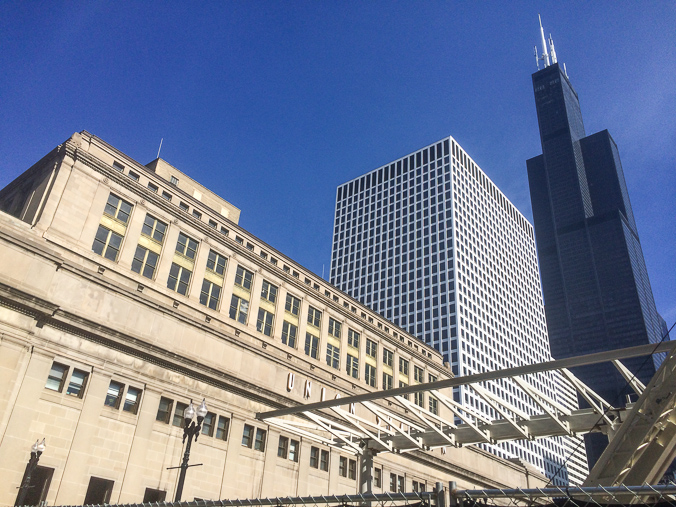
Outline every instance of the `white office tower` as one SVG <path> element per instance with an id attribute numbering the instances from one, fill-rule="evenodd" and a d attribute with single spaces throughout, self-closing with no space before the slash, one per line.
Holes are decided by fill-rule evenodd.
<path id="1" fill-rule="evenodd" d="M 339 186 L 337 190 L 330 281 L 389 320 L 442 352 L 457 377 L 551 360 L 536 254 L 533 227 L 455 141 L 449 137 Z M 556 483 L 581 484 L 587 473 L 584 447 L 563 438 L 482 444 L 486 450 L 506 459 L 520 459 L 533 465 Z M 537 408 L 510 379 L 502 379 L 482 386 L 524 414 L 534 413 Z M 540 373 L 527 379 L 536 389 L 565 405 L 576 404 L 575 392 L 552 373 Z M 455 400 L 489 420 L 499 414 L 475 394 L 474 390 L 461 387 L 454 394 Z M 388 388 L 387 381 L 378 386 Z"/>

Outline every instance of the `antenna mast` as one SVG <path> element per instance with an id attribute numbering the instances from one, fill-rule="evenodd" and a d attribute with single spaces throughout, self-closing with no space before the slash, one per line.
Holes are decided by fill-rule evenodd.
<path id="1" fill-rule="evenodd" d="M 541 37 L 542 47 L 542 51 L 543 53 L 541 58 L 543 59 L 545 68 L 549 66 L 550 65 L 549 54 L 547 51 L 547 47 L 543 28 L 542 26 L 540 14 L 537 16 L 539 17 Z"/>

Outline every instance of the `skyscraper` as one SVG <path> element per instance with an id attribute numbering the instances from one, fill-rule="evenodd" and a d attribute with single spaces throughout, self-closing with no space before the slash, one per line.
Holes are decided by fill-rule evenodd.
<path id="1" fill-rule="evenodd" d="M 330 277 L 332 283 L 417 337 L 441 351 L 457 376 L 550 360 L 550 356 L 532 226 L 458 144 L 453 138 L 449 137 L 339 186 L 337 192 Z M 564 448 L 569 442 L 558 438 L 544 441 L 524 441 L 484 446 L 499 456 L 526 460 L 551 477 L 569 453 Z M 461 387 L 454 394 L 456 401 L 488 418 L 495 418 L 495 410 L 476 397 L 473 390 Z M 526 411 L 531 409 L 525 400 L 515 399 L 512 381 L 505 379 L 486 387 L 507 402 Z M 557 377 L 542 374 L 531 379 L 536 387 L 554 398 L 559 397 Z M 572 482 L 578 481 L 586 475 L 586 462 L 574 459 L 569 468 Z M 385 373 L 377 386 L 387 389 L 391 385 Z"/>
<path id="2" fill-rule="evenodd" d="M 547 52 L 542 31 L 544 68 L 532 76 L 543 155 L 527 160 L 527 165 L 538 253 L 542 277 L 546 316 L 552 354 L 556 359 L 661 341 L 660 324 L 654 301 L 616 144 L 607 130 L 586 137 L 577 95 L 565 71 L 557 62 L 552 40 Z M 611 363 L 576 370 L 578 376 L 612 404 L 622 403 L 625 395 L 633 392 Z M 656 371 L 651 358 L 637 358 L 626 362 L 626 366 L 646 384 Z M 587 441 L 588 458 L 593 465 L 607 443 L 605 437 L 593 434 Z"/>

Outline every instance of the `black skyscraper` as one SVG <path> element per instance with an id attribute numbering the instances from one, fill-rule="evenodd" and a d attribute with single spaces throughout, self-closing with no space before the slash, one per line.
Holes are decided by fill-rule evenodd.
<path id="1" fill-rule="evenodd" d="M 577 95 L 564 71 L 556 62 L 532 75 L 543 154 L 527 161 L 527 165 L 546 315 L 552 355 L 560 358 L 656 342 L 661 339 L 660 325 L 616 145 L 607 130 L 586 137 Z M 575 372 L 581 379 L 613 405 L 622 404 L 631 391 L 620 374 L 610 363 L 603 367 L 599 365 Z M 624 363 L 642 382 L 647 383 L 655 372 L 653 360 L 637 357 Z M 607 444 L 605 436 L 594 435 L 586 442 L 591 467 Z"/>

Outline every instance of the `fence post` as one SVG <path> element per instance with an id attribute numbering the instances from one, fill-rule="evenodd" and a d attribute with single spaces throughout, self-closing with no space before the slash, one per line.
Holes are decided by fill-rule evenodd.
<path id="1" fill-rule="evenodd" d="M 435 491 L 436 507 L 446 507 L 444 487 L 442 482 L 437 482 L 436 484 Z"/>

